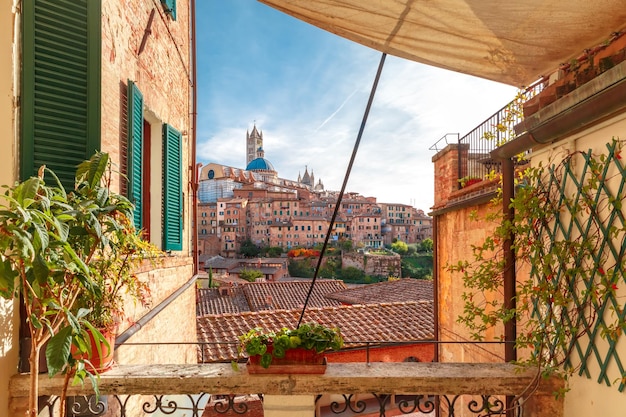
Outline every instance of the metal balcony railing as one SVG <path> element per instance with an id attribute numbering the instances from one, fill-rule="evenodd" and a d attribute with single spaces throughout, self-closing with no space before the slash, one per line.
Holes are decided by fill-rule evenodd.
<path id="1" fill-rule="evenodd" d="M 503 415 L 532 417 L 553 416 L 554 408 L 549 404 L 538 405 L 537 401 L 555 402 L 553 395 L 562 385 L 554 380 L 542 380 L 542 386 L 531 395 L 523 397 L 507 406 L 506 396 L 516 396 L 534 385 L 535 373 L 531 370 L 521 372 L 512 364 L 426 363 L 406 363 L 329 363 L 324 374 L 248 374 L 243 364 L 237 372 L 228 364 L 171 365 L 121 365 L 99 376 L 100 397 L 95 398 L 90 384 L 69 387 L 69 415 L 80 415 L 133 417 L 150 415 L 193 416 L 240 415 L 257 416 L 268 396 L 307 396 L 311 398 L 309 410 L 302 410 L 292 415 L 300 417 L 396 415 L 413 416 L 434 416 L 436 411 L 441 416 L 490 416 Z M 58 401 L 56 396 L 61 390 L 63 378 L 42 375 L 39 380 L 41 392 L 45 397 L 47 411 L 54 417 Z M 11 380 L 11 392 L 15 400 L 28 394 L 28 375 L 20 375 Z"/>
<path id="2" fill-rule="evenodd" d="M 459 147 L 458 170 L 459 188 L 463 187 L 468 181 L 477 181 L 491 178 L 501 172 L 501 162 L 490 157 L 490 153 L 498 147 L 515 138 L 514 127 L 523 120 L 523 104 L 540 92 L 543 88 L 543 82 L 538 82 L 530 87 L 519 92 L 513 100 L 462 137 L 458 134 L 454 133 L 447 134 L 430 147 L 430 150 L 441 151 L 447 144 L 458 143 Z M 524 155 L 519 155 L 517 163 L 524 163 Z"/>
<path id="3" fill-rule="evenodd" d="M 446 363 L 406 362 L 394 363 L 370 362 L 368 354 L 365 363 L 328 363 L 325 374 L 248 374 L 245 363 L 239 364 L 239 370 L 234 370 L 230 363 L 187 364 L 118 365 L 99 376 L 99 397 L 95 396 L 89 381 L 82 385 L 69 386 L 67 416 L 96 416 L 117 417 L 160 416 L 193 417 L 226 415 L 259 416 L 267 396 L 310 396 L 309 409 L 291 414 L 298 417 L 361 416 L 443 416 L 522 416 L 528 417 L 559 416 L 553 411 L 562 408 L 552 395 L 562 387 L 562 381 L 554 379 L 541 380 L 541 385 L 535 388 L 536 374 L 533 369 L 521 370 L 513 364 L 499 363 Z M 40 403 L 50 417 L 58 416 L 59 394 L 62 390 L 63 376 L 51 378 L 41 374 L 39 381 Z M 14 376 L 9 384 L 13 404 L 25 403 L 29 387 L 28 374 Z M 381 342 L 358 341 L 353 343 L 365 348 L 380 346 Z M 436 342 L 429 339 L 402 343 L 458 344 L 459 342 Z M 126 343 L 122 346 L 143 348 L 151 343 Z M 473 342 L 469 344 L 502 344 L 502 342 Z M 157 345 L 190 344 L 171 342 Z M 533 396 L 518 395 L 533 391 Z"/>

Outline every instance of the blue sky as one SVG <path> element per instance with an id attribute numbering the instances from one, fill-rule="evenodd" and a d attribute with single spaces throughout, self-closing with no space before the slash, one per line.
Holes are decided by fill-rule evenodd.
<path id="1" fill-rule="evenodd" d="M 361 122 L 381 53 L 324 31 L 252 0 L 202 0 L 197 2 L 198 118 L 197 151 L 198 161 L 204 164 L 213 162 L 245 169 L 245 135 L 255 125 L 263 132 L 265 157 L 272 162 L 281 178 L 295 179 L 308 167 L 329 191 L 340 189 Z M 410 204 L 427 212 L 433 204 L 434 174 L 431 145 L 448 133 L 466 133 L 513 99 L 517 90 L 513 87 L 388 56 L 346 190 L 377 198 L 379 202 Z"/>

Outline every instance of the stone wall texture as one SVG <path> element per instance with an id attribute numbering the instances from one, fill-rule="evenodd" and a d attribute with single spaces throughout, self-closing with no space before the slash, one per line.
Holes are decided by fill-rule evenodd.
<path id="1" fill-rule="evenodd" d="M 367 275 L 388 277 L 389 276 L 394 276 L 399 277 L 401 272 L 401 258 L 398 254 L 382 255 L 378 255 L 354 252 L 349 253 L 342 253 L 342 268 L 350 267 L 354 267 L 364 271 Z"/>

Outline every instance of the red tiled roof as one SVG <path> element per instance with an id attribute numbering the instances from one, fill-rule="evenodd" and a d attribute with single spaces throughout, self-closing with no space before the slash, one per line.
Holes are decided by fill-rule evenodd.
<path id="1" fill-rule="evenodd" d="M 434 335 L 433 301 L 409 302 L 315 308 L 307 309 L 303 322 L 316 321 L 328 326 L 338 326 L 341 330 L 347 347 L 354 347 L 360 344 L 351 342 L 401 342 L 420 340 L 431 340 Z M 199 353 L 199 361 L 207 363 L 214 362 L 228 362 L 237 358 L 237 348 L 238 336 L 244 334 L 251 328 L 261 327 L 266 330 L 277 331 L 284 327 L 295 327 L 300 317 L 300 310 L 274 310 L 270 311 L 248 312 L 233 314 L 209 315 L 197 318 L 197 326 L 198 342 L 209 342 L 201 347 Z"/>
<path id="2" fill-rule="evenodd" d="M 428 280 L 408 278 L 404 278 L 396 281 L 388 281 L 372 284 L 359 286 L 335 292 L 331 294 L 327 294 L 326 297 L 348 304 L 361 304 L 382 303 L 410 301 L 431 301 L 434 299 L 433 282 Z"/>
<path id="3" fill-rule="evenodd" d="M 279 309 L 299 309 L 303 306 L 311 283 L 310 279 L 300 281 L 254 282 L 245 282 L 236 286 L 225 286 L 218 289 L 205 289 L 201 288 L 197 290 L 197 315 L 217 314 Z M 327 298 L 327 294 L 346 289 L 344 281 L 323 279 L 316 281 L 308 306 L 313 307 L 337 306 L 342 305 L 339 301 Z M 227 291 L 224 295 L 222 290 Z"/>
<path id="4" fill-rule="evenodd" d="M 299 309 L 303 306 L 311 284 L 310 280 L 305 281 L 252 282 L 243 286 L 244 293 L 250 307 L 250 311 L 255 311 L 277 309 Z M 307 306 L 312 307 L 339 306 L 340 302 L 326 297 L 327 294 L 343 290 L 347 287 L 341 280 L 317 280 Z"/>
<path id="5" fill-rule="evenodd" d="M 241 312 L 250 311 L 249 306 L 244 294 L 241 286 L 228 288 L 228 287 L 222 288 L 229 293 L 223 295 L 220 288 L 198 288 L 196 304 L 197 316 L 210 314 L 236 313 Z"/>

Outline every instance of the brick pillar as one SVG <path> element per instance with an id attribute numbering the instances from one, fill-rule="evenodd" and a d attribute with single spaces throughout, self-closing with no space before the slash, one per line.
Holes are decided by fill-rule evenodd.
<path id="1" fill-rule="evenodd" d="M 533 417 L 564 417 L 564 403 L 563 394 L 557 399 L 555 393 L 564 387 L 564 381 L 558 377 L 554 376 L 547 379 L 541 379 L 537 388 L 526 398 L 523 406 L 524 410 L 524 416 Z M 570 395 L 566 393 L 565 395 Z"/>
<path id="2" fill-rule="evenodd" d="M 315 396 L 299 395 L 288 395 L 284 396 L 280 395 L 265 395 L 263 399 L 263 408 L 265 417 L 292 417 L 296 416 L 301 417 L 315 417 Z"/>
<path id="3" fill-rule="evenodd" d="M 466 175 L 467 169 L 467 156 L 469 148 L 467 144 L 448 144 L 445 148 L 432 157 L 432 161 L 434 164 L 434 208 L 444 206 L 449 199 L 451 193 L 459 188 L 459 179 Z M 459 173 L 459 159 L 466 164 L 461 163 L 461 173 Z"/>

